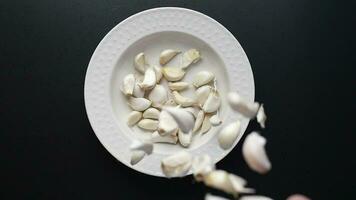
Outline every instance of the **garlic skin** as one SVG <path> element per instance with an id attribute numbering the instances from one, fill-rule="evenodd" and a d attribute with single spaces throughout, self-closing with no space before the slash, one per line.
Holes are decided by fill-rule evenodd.
<path id="1" fill-rule="evenodd" d="M 127 124 L 128 126 L 132 126 L 136 124 L 142 117 L 142 113 L 137 111 L 134 111 L 130 112 L 130 113 L 128 117 Z"/>
<path id="2" fill-rule="evenodd" d="M 198 88 L 199 87 L 203 85 L 207 84 L 215 78 L 214 74 L 210 73 L 212 72 L 206 71 L 202 71 L 198 72 L 195 76 L 193 80 L 193 85 Z"/>
<path id="3" fill-rule="evenodd" d="M 217 111 L 219 109 L 221 102 L 221 100 L 217 92 L 211 92 L 208 97 L 205 103 L 204 104 L 202 109 L 207 113 L 211 113 Z"/>
<path id="4" fill-rule="evenodd" d="M 206 200 L 229 200 L 229 199 L 217 196 L 209 194 L 206 194 L 205 199 Z"/>
<path id="5" fill-rule="evenodd" d="M 143 111 L 150 107 L 152 102 L 151 101 L 144 98 L 140 98 L 130 97 L 128 101 L 129 106 L 134 110 L 137 111 Z"/>
<path id="6" fill-rule="evenodd" d="M 212 87 L 208 85 L 203 85 L 205 86 L 200 87 L 195 91 L 196 97 L 196 99 L 199 105 L 202 107 L 208 98 L 210 93 L 212 92 Z"/>
<path id="7" fill-rule="evenodd" d="M 183 54 L 182 65 L 182 69 L 186 69 L 188 67 L 193 63 L 195 63 L 199 61 L 200 59 L 200 54 L 198 50 L 194 49 L 191 49 L 187 51 Z"/>
<path id="8" fill-rule="evenodd" d="M 140 87 L 138 82 L 136 82 L 133 90 L 133 96 L 139 98 L 140 98 L 144 97 L 145 91 Z"/>
<path id="9" fill-rule="evenodd" d="M 180 144 L 184 147 L 189 147 L 190 144 L 192 140 L 192 136 L 193 136 L 191 131 L 186 133 L 180 130 L 178 132 L 178 137 Z"/>
<path id="10" fill-rule="evenodd" d="M 174 101 L 179 105 L 181 105 L 183 107 L 188 107 L 192 106 L 196 104 L 196 101 L 193 99 L 186 97 L 182 96 L 181 94 L 176 91 L 173 91 L 172 93 Z"/>
<path id="11" fill-rule="evenodd" d="M 240 113 L 244 116 L 251 119 L 255 117 L 258 111 L 259 107 L 259 103 L 255 102 L 252 103 L 247 101 L 241 97 L 238 93 L 234 92 L 230 92 L 227 98 L 229 103 L 232 108 Z"/>
<path id="12" fill-rule="evenodd" d="M 143 129 L 153 131 L 157 130 L 158 126 L 158 122 L 157 120 L 147 119 L 141 119 L 143 120 L 139 121 L 138 126 L 139 127 Z"/>
<path id="13" fill-rule="evenodd" d="M 143 159 L 146 154 L 144 151 L 136 150 L 137 151 L 132 151 L 131 153 L 131 157 L 130 164 L 133 165 L 137 164 L 139 162 Z"/>
<path id="14" fill-rule="evenodd" d="M 152 101 L 152 106 L 155 107 L 160 108 L 168 99 L 168 93 L 164 86 L 160 85 L 156 85 L 150 93 L 148 97 L 148 99 Z"/>
<path id="15" fill-rule="evenodd" d="M 152 133 L 151 137 L 151 141 L 154 143 L 162 143 L 177 144 L 178 140 L 178 139 L 177 135 L 166 135 L 162 136 L 157 132 L 159 131 L 154 131 L 156 132 Z"/>
<path id="16" fill-rule="evenodd" d="M 180 151 L 180 152 L 174 154 L 162 159 L 161 161 L 161 165 L 162 171 L 167 177 L 180 177 L 185 175 L 190 170 L 192 162 L 192 156 L 188 153 L 184 151 Z"/>
<path id="17" fill-rule="evenodd" d="M 154 108 L 147 108 L 149 109 L 145 110 L 142 116 L 144 117 L 142 118 L 149 119 L 158 119 L 159 117 L 160 111 Z"/>
<path id="18" fill-rule="evenodd" d="M 197 156 L 193 159 L 192 164 L 192 169 L 195 180 L 199 182 L 202 181 L 203 181 L 204 177 L 212 171 L 215 170 L 215 165 L 212 160 L 211 157 L 206 154 L 198 156 Z"/>
<path id="19" fill-rule="evenodd" d="M 266 153 L 265 149 L 266 139 L 262 136 L 260 135 L 256 132 L 252 132 L 246 137 L 242 147 L 242 153 L 245 160 L 249 167 L 253 170 L 261 174 L 264 174 L 271 170 L 271 164 Z"/>
<path id="20" fill-rule="evenodd" d="M 202 123 L 201 129 L 200 133 L 201 131 L 201 134 L 203 134 L 207 132 L 211 129 L 211 125 L 210 120 L 209 118 L 211 118 L 207 115 L 206 114 Z"/>
<path id="21" fill-rule="evenodd" d="M 178 129 L 178 125 L 176 121 L 174 119 L 167 111 L 163 110 L 160 112 L 159 119 L 158 128 L 158 132 L 161 136 L 168 135 L 174 135 L 177 133 Z"/>
<path id="22" fill-rule="evenodd" d="M 176 122 L 177 123 L 179 128 L 183 133 L 187 133 L 191 131 L 193 129 L 194 125 L 194 116 L 189 112 L 181 108 L 173 107 L 164 107 L 163 110 L 167 111 L 173 118 Z"/>
<path id="23" fill-rule="evenodd" d="M 216 113 L 215 115 L 214 115 L 210 117 L 210 122 L 212 126 L 217 126 L 221 124 L 222 122 L 222 121 Z"/>
<path id="24" fill-rule="evenodd" d="M 180 68 L 174 67 L 163 67 L 162 70 L 163 76 L 169 81 L 177 81 L 181 80 L 184 76 L 185 75 L 185 71 Z"/>
<path id="25" fill-rule="evenodd" d="M 141 73 L 145 73 L 145 67 L 146 63 L 145 56 L 143 52 L 142 52 L 138 54 L 137 54 L 134 59 L 134 63 L 135 69 Z"/>
<path id="26" fill-rule="evenodd" d="M 180 91 L 184 90 L 188 88 L 190 84 L 186 82 L 170 82 L 169 81 L 168 86 L 170 89 L 171 90 L 176 91 Z"/>
<path id="27" fill-rule="evenodd" d="M 135 78 L 133 74 L 129 74 L 125 76 L 123 82 L 123 86 L 122 91 L 125 95 L 129 96 L 133 94 L 133 92 L 135 85 Z"/>
<path id="28" fill-rule="evenodd" d="M 265 128 L 265 122 L 267 119 L 267 117 L 265 113 L 263 104 L 261 104 L 260 108 L 258 110 L 256 118 L 258 123 L 259 123 L 262 128 Z"/>
<path id="29" fill-rule="evenodd" d="M 218 141 L 221 148 L 225 150 L 231 148 L 235 141 L 238 137 L 240 135 L 240 131 L 241 123 L 238 119 L 236 122 L 231 123 L 223 128 L 220 132 L 218 136 Z"/>
<path id="30" fill-rule="evenodd" d="M 238 199 L 241 200 L 274 200 L 268 197 L 256 195 L 251 195 L 249 196 L 243 196 Z"/>
<path id="31" fill-rule="evenodd" d="M 148 155 L 150 155 L 153 151 L 153 143 L 149 141 L 145 141 L 135 140 L 131 143 L 130 148 L 130 150 L 133 151 L 143 151 Z"/>
<path id="32" fill-rule="evenodd" d="M 180 53 L 180 51 L 172 49 L 165 49 L 167 50 L 163 50 L 160 54 L 159 58 L 159 62 L 161 65 L 165 65 L 167 63 L 172 59 L 178 54 Z"/>
<path id="33" fill-rule="evenodd" d="M 152 89 L 156 84 L 156 74 L 153 68 L 152 67 L 148 68 L 145 72 L 144 78 L 143 82 L 138 85 L 143 89 L 146 90 Z"/>
<path id="34" fill-rule="evenodd" d="M 202 125 L 203 121 L 205 117 L 205 115 L 204 111 L 200 110 L 198 114 L 197 115 L 193 129 L 193 133 L 195 133 L 199 130 Z"/>
<path id="35" fill-rule="evenodd" d="M 153 67 L 156 77 L 156 83 L 159 83 L 161 79 L 163 76 L 161 67 L 154 65 Z"/>

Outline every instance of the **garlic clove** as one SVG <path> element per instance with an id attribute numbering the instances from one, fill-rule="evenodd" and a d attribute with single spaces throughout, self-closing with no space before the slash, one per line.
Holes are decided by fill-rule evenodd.
<path id="1" fill-rule="evenodd" d="M 221 124 L 222 122 L 222 121 L 216 113 L 215 115 L 214 115 L 210 117 L 210 122 L 212 126 L 217 126 Z"/>
<path id="2" fill-rule="evenodd" d="M 210 92 L 211 94 L 212 88 L 212 87 L 208 85 L 206 85 L 199 87 L 195 92 L 197 101 L 200 106 L 202 107 L 207 99 L 208 99 Z"/>
<path id="3" fill-rule="evenodd" d="M 198 88 L 199 87 L 203 85 L 207 84 L 214 79 L 215 75 L 208 71 L 201 71 L 199 72 L 195 75 L 195 76 L 193 80 L 193 85 Z"/>
<path id="4" fill-rule="evenodd" d="M 125 76 L 123 81 L 123 85 L 122 92 L 126 95 L 128 96 L 133 94 L 133 92 L 135 85 L 135 78 L 133 74 L 129 74 Z"/>
<path id="5" fill-rule="evenodd" d="M 205 117 L 205 115 L 204 111 L 200 110 L 198 114 L 197 115 L 193 129 L 193 133 L 197 132 L 200 128 L 201 127 Z"/>
<path id="6" fill-rule="evenodd" d="M 143 129 L 152 131 L 157 130 L 158 126 L 158 122 L 157 120 L 147 119 L 141 119 L 143 120 L 139 121 L 138 126 L 139 127 Z"/>
<path id="7" fill-rule="evenodd" d="M 235 122 L 231 123 L 223 128 L 220 132 L 218 136 L 218 141 L 221 148 L 225 150 L 231 148 L 237 138 L 240 134 L 240 128 L 241 124 L 239 120 L 238 120 Z"/>
<path id="8" fill-rule="evenodd" d="M 178 138 L 180 143 L 183 147 L 187 147 L 191 144 L 192 138 L 192 133 L 191 131 L 186 133 L 182 132 L 184 131 L 179 130 L 178 133 Z"/>
<path id="9" fill-rule="evenodd" d="M 212 160 L 211 157 L 206 154 L 204 155 L 197 156 L 193 159 L 192 164 L 192 169 L 194 177 L 196 181 L 203 181 L 204 177 L 212 171 L 215 170 L 215 165 Z"/>
<path id="10" fill-rule="evenodd" d="M 240 113 L 246 117 L 251 119 L 255 117 L 258 111 L 259 107 L 259 103 L 255 102 L 252 103 L 247 101 L 241 97 L 238 93 L 234 92 L 230 92 L 227 98 L 229 103 L 232 108 Z"/>
<path id="11" fill-rule="evenodd" d="M 182 68 L 184 69 L 191 65 L 193 63 L 195 63 L 200 60 L 200 54 L 198 50 L 194 49 L 191 49 L 187 51 L 183 54 L 182 64 Z"/>
<path id="12" fill-rule="evenodd" d="M 148 119 L 158 119 L 159 117 L 160 111 L 154 108 L 148 108 L 148 109 L 144 111 L 143 116 L 143 118 Z"/>
<path id="13" fill-rule="evenodd" d="M 132 126 L 138 122 L 142 117 L 142 113 L 137 111 L 133 111 L 129 114 L 128 118 L 127 123 L 129 126 Z"/>
<path id="14" fill-rule="evenodd" d="M 295 194 L 290 196 L 286 199 L 289 200 L 311 200 L 311 199 L 303 195 L 299 194 Z"/>
<path id="15" fill-rule="evenodd" d="M 186 82 L 170 82 L 169 81 L 168 86 L 170 89 L 171 90 L 176 91 L 180 91 L 184 90 L 188 88 L 190 84 Z"/>
<path id="16" fill-rule="evenodd" d="M 201 131 L 201 134 L 203 134 L 207 132 L 211 129 L 211 125 L 210 120 L 209 118 L 211 118 L 207 115 L 206 114 L 202 123 L 201 129 L 200 133 Z"/>
<path id="17" fill-rule="evenodd" d="M 260 135 L 256 132 L 252 132 L 246 137 L 242 147 L 242 153 L 245 160 L 250 168 L 255 171 L 261 174 L 264 174 L 271 170 L 271 164 L 266 153 L 265 149 L 266 139 L 262 136 Z"/>
<path id="18" fill-rule="evenodd" d="M 234 174 L 229 173 L 228 178 L 234 190 L 238 193 L 255 193 L 255 190 L 251 188 L 246 188 L 245 185 L 247 184 L 246 180 L 241 177 L 238 176 Z"/>
<path id="19" fill-rule="evenodd" d="M 180 68 L 176 67 L 163 67 L 162 70 L 163 76 L 169 81 L 177 81 L 181 80 L 184 76 L 185 75 L 185 71 Z"/>
<path id="20" fill-rule="evenodd" d="M 204 104 L 202 109 L 207 113 L 211 113 L 217 111 L 219 109 L 221 102 L 220 98 L 217 92 L 211 92 L 208 97 L 205 103 Z"/>
<path id="21" fill-rule="evenodd" d="M 168 99 L 168 93 L 164 86 L 160 85 L 156 85 L 150 93 L 148 97 L 148 99 L 152 101 L 152 106 L 160 108 Z"/>
<path id="22" fill-rule="evenodd" d="M 152 67 L 148 68 L 145 72 L 144 78 L 143 82 L 138 85 L 143 89 L 146 90 L 152 89 L 156 84 L 156 74 L 153 68 Z"/>
<path id="23" fill-rule="evenodd" d="M 206 186 L 217 189 L 223 191 L 227 193 L 236 195 L 236 192 L 233 187 L 229 179 L 228 175 L 229 175 L 226 171 L 222 170 L 214 170 L 204 176 L 203 181 Z"/>
<path id="24" fill-rule="evenodd" d="M 152 103 L 151 101 L 144 98 L 140 98 L 130 97 L 128 101 L 128 103 L 133 110 L 138 111 L 143 111 L 150 107 L 151 103 Z"/>
<path id="25" fill-rule="evenodd" d="M 146 63 L 145 56 L 143 52 L 140 52 L 142 53 L 137 54 L 134 59 L 134 65 L 136 70 L 142 73 L 145 73 L 145 69 Z"/>
<path id="26" fill-rule="evenodd" d="M 140 83 L 136 82 L 133 90 L 133 96 L 139 98 L 145 97 L 144 96 L 145 92 L 140 86 L 139 88 L 139 84 Z"/>
<path id="27" fill-rule="evenodd" d="M 165 103 L 164 105 L 167 106 L 178 106 L 178 104 L 173 100 L 175 99 L 169 98 Z"/>
<path id="28" fill-rule="evenodd" d="M 196 118 L 200 110 L 199 108 L 195 107 L 185 107 L 184 109 L 192 114 L 194 114 L 192 115 Z"/>
<path id="29" fill-rule="evenodd" d="M 180 51 L 172 49 L 167 49 L 163 51 L 160 54 L 159 58 L 159 62 L 161 65 L 165 65 L 167 63 L 176 56 L 176 55 L 180 53 Z"/>
<path id="30" fill-rule="evenodd" d="M 181 95 L 181 94 L 176 91 L 173 91 L 172 93 L 174 101 L 179 105 L 181 105 L 183 107 L 188 107 L 192 106 L 196 104 L 196 101 L 195 100 L 188 97 L 185 97 Z"/>
<path id="31" fill-rule="evenodd" d="M 258 122 L 262 128 L 265 128 L 265 122 L 267 118 L 267 117 L 265 113 L 263 104 L 261 104 L 259 109 L 258 110 L 256 118 Z"/>
<path id="32" fill-rule="evenodd" d="M 191 167 L 192 161 L 192 156 L 188 153 L 184 151 L 180 151 L 180 152 L 174 154 L 162 159 L 161 161 L 161 165 L 162 171 L 167 177 L 179 177 L 183 176 L 187 174 Z"/>
<path id="33" fill-rule="evenodd" d="M 174 119 L 167 111 L 163 110 L 160 113 L 159 118 L 158 129 L 158 133 L 163 136 L 164 135 L 173 135 L 177 133 L 178 129 L 178 125 L 176 121 Z"/>
<path id="34" fill-rule="evenodd" d="M 178 141 L 178 137 L 175 135 L 166 135 L 162 136 L 157 132 L 159 131 L 155 131 L 151 136 L 151 141 L 154 143 L 165 143 L 176 144 Z"/>
<path id="35" fill-rule="evenodd" d="M 156 83 L 159 83 L 162 77 L 163 76 L 161 67 L 155 65 L 154 67 L 153 65 L 154 72 L 155 70 L 156 79 Z"/>
<path id="36" fill-rule="evenodd" d="M 138 151 L 143 151 L 148 155 L 150 155 L 153 151 L 153 143 L 149 141 L 146 141 L 134 140 L 130 146 L 130 150 L 133 151 L 140 150 Z"/>
<path id="37" fill-rule="evenodd" d="M 241 200 L 274 200 L 268 197 L 257 195 L 250 195 L 248 196 L 243 196 L 238 199 Z"/>
<path id="38" fill-rule="evenodd" d="M 132 151 L 131 153 L 131 157 L 130 164 L 133 165 L 137 164 L 139 162 L 143 159 L 146 154 L 144 151 L 136 150 L 137 151 Z"/>
<path id="39" fill-rule="evenodd" d="M 209 194 L 206 194 L 205 199 L 206 200 L 229 200 L 229 199 L 218 196 L 213 195 Z"/>
<path id="40" fill-rule="evenodd" d="M 186 133 L 190 132 L 193 128 L 194 124 L 194 116 L 189 112 L 181 108 L 173 107 L 164 107 L 163 110 L 167 111 L 173 118 L 176 122 L 177 123 L 179 128 L 182 132 Z"/>

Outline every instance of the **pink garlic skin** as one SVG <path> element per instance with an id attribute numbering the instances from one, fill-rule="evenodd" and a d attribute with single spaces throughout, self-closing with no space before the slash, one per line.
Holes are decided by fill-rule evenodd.
<path id="1" fill-rule="evenodd" d="M 299 194 L 294 194 L 290 196 L 286 199 L 289 200 L 311 200 L 311 199 L 303 195 Z"/>

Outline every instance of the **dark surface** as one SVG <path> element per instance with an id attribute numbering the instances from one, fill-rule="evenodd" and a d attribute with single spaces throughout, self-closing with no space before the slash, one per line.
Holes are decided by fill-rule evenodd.
<path id="1" fill-rule="evenodd" d="M 161 1 L 131 1 L 105 0 L 26 1 L 0 0 L 0 108 L 0 199 L 169 199 L 202 200 L 206 190 L 215 194 L 223 194 L 213 190 L 207 190 L 202 184 L 194 183 L 191 177 L 174 180 L 169 180 L 140 174 L 119 163 L 107 152 L 94 135 L 86 115 L 83 97 L 84 78 L 88 62 L 96 46 L 107 32 L 118 23 L 132 14 L 150 8 L 162 6 L 179 6 L 198 10 L 218 20 L 236 36 L 249 57 L 254 73 L 256 88 L 256 99 L 265 103 L 268 118 L 268 127 L 263 133 L 268 139 L 267 149 L 273 164 L 273 170 L 265 176 L 258 175 L 248 169 L 242 158 L 240 144 L 217 166 L 245 177 L 258 192 L 276 199 L 285 199 L 288 195 L 296 192 L 305 194 L 315 199 L 355 199 L 355 157 L 351 148 L 355 143 L 354 115 L 355 111 L 355 30 L 356 21 L 353 13 L 355 5 L 333 1 L 290 0 L 268 1 L 251 0 L 247 1 Z M 259 128 L 254 121 L 249 125 L 248 132 Z"/>

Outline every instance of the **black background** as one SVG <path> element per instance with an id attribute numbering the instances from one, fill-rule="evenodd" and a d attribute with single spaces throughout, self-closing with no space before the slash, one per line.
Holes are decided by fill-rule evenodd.
<path id="1" fill-rule="evenodd" d="M 191 8 L 209 15 L 221 23 L 235 35 L 248 55 L 254 72 L 256 88 L 256 99 L 265 103 L 268 118 L 268 127 L 263 133 L 268 139 L 267 149 L 274 168 L 269 174 L 262 176 L 250 171 L 242 159 L 240 146 L 236 147 L 224 160 L 218 163 L 218 167 L 242 175 L 261 194 L 277 199 L 284 199 L 291 193 L 303 193 L 314 199 L 355 199 L 356 184 L 354 180 L 355 156 L 352 150 L 355 140 L 355 40 L 355 4 L 342 1 L 285 0 L 265 1 L 258 0 L 240 1 L 166 1 L 66 0 L 61 1 L 45 0 L 28 1 L 0 0 L 0 176 L 0 199 L 177 199 L 201 200 L 206 192 L 224 195 L 218 191 L 207 189 L 201 184 L 194 182 L 191 177 L 171 180 L 143 175 L 120 164 L 107 152 L 94 135 L 86 115 L 83 96 L 84 78 L 88 62 L 96 46 L 108 31 L 125 18 L 142 10 L 162 6 L 177 6 Z M 254 121 L 249 125 L 248 132 L 259 128 Z"/>

